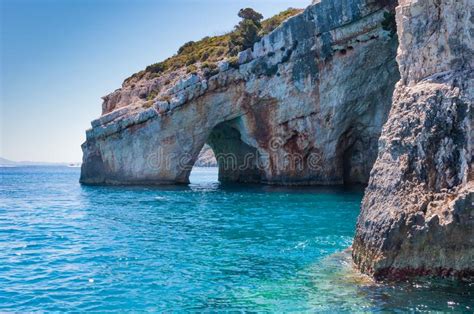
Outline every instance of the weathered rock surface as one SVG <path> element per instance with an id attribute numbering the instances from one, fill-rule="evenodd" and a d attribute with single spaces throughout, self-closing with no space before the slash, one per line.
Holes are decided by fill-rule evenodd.
<path id="1" fill-rule="evenodd" d="M 432 275 L 470 277 L 474 276 L 474 202 L 473 143 L 474 57 L 474 3 L 470 0 L 400 0 L 396 11 L 399 41 L 398 62 L 400 67 L 401 79 L 394 92 L 393 105 L 379 142 L 379 154 L 373 169 L 363 202 L 353 246 L 353 259 L 362 271 L 379 279 L 388 278 L 396 279 L 416 275 Z"/>
<path id="2" fill-rule="evenodd" d="M 209 145 L 205 144 L 198 156 L 198 157 L 194 165 L 194 166 L 201 167 L 217 167 L 217 161 L 214 153 Z"/>
<path id="3" fill-rule="evenodd" d="M 398 40 L 382 27 L 387 18 L 386 12 L 392 10 L 391 1 L 361 0 L 323 0 L 308 7 L 303 13 L 291 18 L 239 56 L 240 65 L 222 62 L 216 75 L 209 77 L 200 72 L 189 75 L 179 70 L 153 79 L 127 80 L 122 87 L 104 98 L 103 116 L 93 122 L 83 146 L 84 153 L 81 182 L 89 184 L 144 184 L 187 183 L 190 172 L 203 145 L 207 142 L 218 156 L 220 181 L 257 182 L 272 184 L 334 184 L 367 182 L 370 170 L 377 155 L 377 141 L 389 111 L 394 85 L 400 79 L 395 59 Z M 157 95 L 153 101 L 147 100 L 152 92 Z"/>

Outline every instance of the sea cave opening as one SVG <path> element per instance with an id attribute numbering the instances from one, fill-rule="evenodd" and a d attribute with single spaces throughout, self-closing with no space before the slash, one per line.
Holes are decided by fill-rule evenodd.
<path id="1" fill-rule="evenodd" d="M 340 176 L 344 185 L 366 185 L 369 179 L 370 172 L 376 157 L 378 148 L 377 145 L 378 138 L 373 138 L 368 134 L 364 134 L 363 129 L 352 127 L 341 135 L 337 147 L 338 155 L 341 160 L 338 160 L 339 166 Z"/>
<path id="2" fill-rule="evenodd" d="M 217 180 L 222 183 L 254 183 L 261 182 L 262 173 L 258 167 L 258 153 L 256 148 L 246 143 L 243 139 L 239 118 L 234 120 L 223 122 L 214 127 L 196 159 L 190 177 L 191 182 L 196 180 L 198 172 L 200 177 L 205 176 L 207 180 L 212 180 L 217 172 Z"/>

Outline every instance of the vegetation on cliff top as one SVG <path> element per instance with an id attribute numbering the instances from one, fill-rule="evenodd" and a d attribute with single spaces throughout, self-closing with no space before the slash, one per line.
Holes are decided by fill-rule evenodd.
<path id="1" fill-rule="evenodd" d="M 132 80 L 138 80 L 146 76 L 153 77 L 157 77 L 165 72 L 175 70 L 186 67 L 188 73 L 193 72 L 198 68 L 194 64 L 199 63 L 202 68 L 206 68 L 213 72 L 217 67 L 217 62 L 229 58 L 235 57 L 241 51 L 253 46 L 263 36 L 269 33 L 279 26 L 284 21 L 290 17 L 302 12 L 302 9 L 289 8 L 272 17 L 262 21 L 263 16 L 259 13 L 249 8 L 239 10 L 239 16 L 243 19 L 235 27 L 233 31 L 220 36 L 205 37 L 198 41 L 189 41 L 179 48 L 177 54 L 161 62 L 150 65 L 144 70 L 134 74 L 125 80 L 124 85 Z"/>
<path id="2" fill-rule="evenodd" d="M 243 19 L 235 26 L 235 30 L 230 34 L 229 49 L 229 55 L 234 56 L 239 52 L 252 47 L 254 43 L 258 41 L 261 37 L 260 32 L 262 29 L 261 19 L 262 20 L 264 16 L 250 8 L 240 9 L 238 16 Z"/>

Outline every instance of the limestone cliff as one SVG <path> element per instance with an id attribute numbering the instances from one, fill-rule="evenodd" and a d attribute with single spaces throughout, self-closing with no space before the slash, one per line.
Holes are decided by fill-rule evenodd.
<path id="1" fill-rule="evenodd" d="M 141 72 L 126 80 L 121 88 L 104 98 L 102 117 L 92 122 L 92 129 L 87 131 L 87 140 L 82 147 L 84 153 L 81 182 L 89 184 L 144 184 L 187 183 L 190 171 L 203 145 L 207 142 L 217 155 L 220 181 L 257 182 L 272 184 L 321 184 L 366 183 L 377 154 L 377 142 L 383 125 L 389 112 L 394 85 L 400 78 L 395 58 L 398 40 L 389 29 L 393 1 L 361 0 L 323 0 L 310 6 L 303 12 L 289 19 L 249 49 L 240 53 L 238 60 L 225 60 L 213 71 L 198 65 L 191 73 L 185 69 L 176 69 L 157 75 Z"/>
<path id="2" fill-rule="evenodd" d="M 353 246 L 353 259 L 362 271 L 378 278 L 402 278 L 414 275 L 434 275 L 468 277 L 474 276 L 474 198 L 473 149 L 474 51 L 474 2 L 470 0 L 449 1 L 433 0 L 400 0 L 396 12 L 399 41 L 398 60 L 401 76 L 394 93 L 392 109 L 379 141 L 379 152 L 363 202 Z"/>

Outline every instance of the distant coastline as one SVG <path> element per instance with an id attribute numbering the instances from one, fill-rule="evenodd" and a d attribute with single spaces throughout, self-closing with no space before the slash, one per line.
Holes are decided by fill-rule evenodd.
<path id="1" fill-rule="evenodd" d="M 61 166 L 76 167 L 80 167 L 81 163 L 82 162 L 48 162 L 26 161 L 15 161 L 0 157 L 0 167 L 7 167 L 28 166 Z"/>

